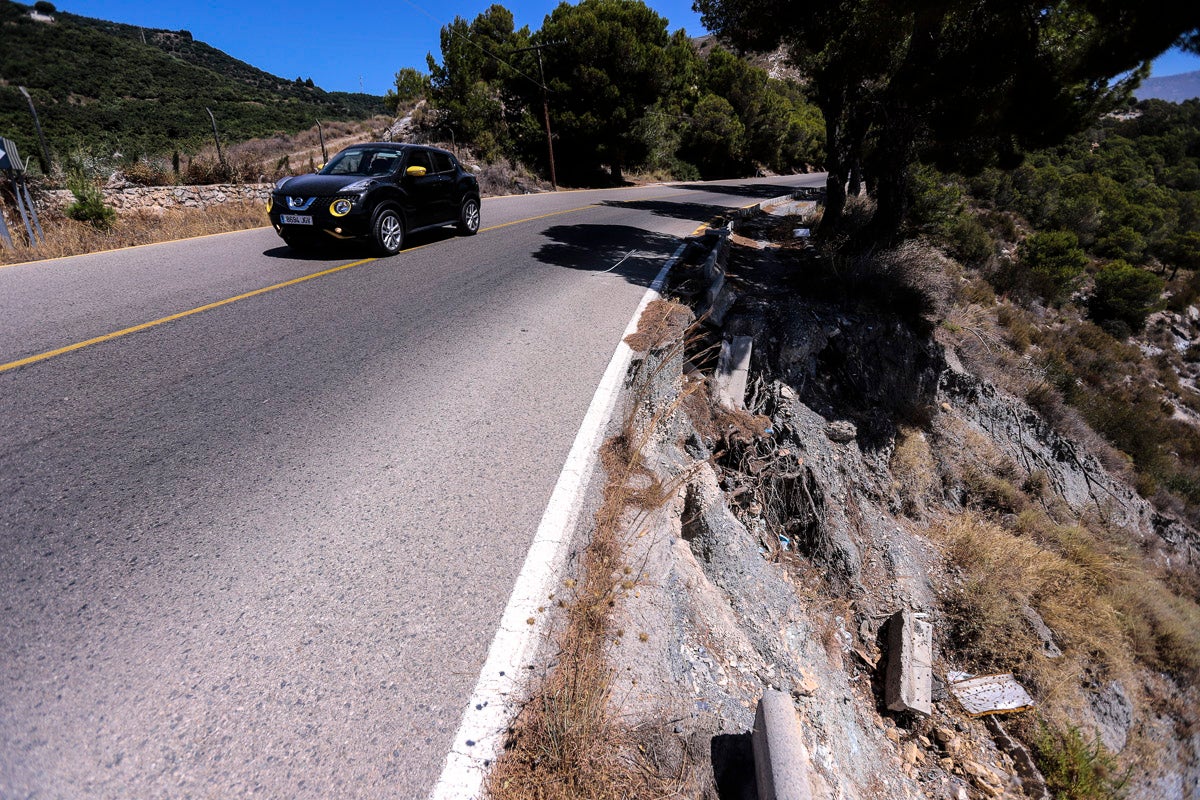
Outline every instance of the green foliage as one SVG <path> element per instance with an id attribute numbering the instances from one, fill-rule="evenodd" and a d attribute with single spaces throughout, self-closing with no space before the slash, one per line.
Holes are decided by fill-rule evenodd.
<path id="1" fill-rule="evenodd" d="M 1095 289 L 1089 301 L 1089 313 L 1098 324 L 1119 323 L 1127 330 L 1136 332 L 1142 330 L 1149 314 L 1159 306 L 1165 282 L 1162 278 L 1119 260 L 1106 265 L 1095 275 Z"/>
<path id="2" fill-rule="evenodd" d="M 569 181 L 587 183 L 620 180 L 624 168 L 633 167 L 680 178 L 749 175 L 761 168 L 785 172 L 821 162 L 824 122 L 795 83 L 770 79 L 765 71 L 718 47 L 702 57 L 683 30 L 668 35 L 665 20 L 638 0 L 586 0 L 578 5 L 561 4 L 546 19 L 541 31 L 515 30 L 511 12 L 495 4 L 471 22 L 458 18 L 442 29 L 440 64 L 430 56 L 430 99 L 460 141 L 471 144 L 485 155 L 546 166 L 542 80 L 544 75 L 559 174 Z"/>
<path id="3" fill-rule="evenodd" d="M 428 94 L 430 87 L 430 77 L 416 69 L 409 67 L 404 67 L 395 74 L 394 89 L 390 89 L 385 96 L 384 103 L 390 112 L 395 114 L 400 106 L 414 103 Z"/>
<path id="4" fill-rule="evenodd" d="M 966 267 L 979 268 L 987 264 L 995 252 L 995 242 L 988 231 L 975 215 L 968 213 L 963 213 L 954 217 L 946 231 L 945 238 L 947 251 Z"/>
<path id="5" fill-rule="evenodd" d="M 85 222 L 100 230 L 110 230 L 117 219 L 115 210 L 104 203 L 102 195 L 96 184 L 77 174 L 71 180 L 69 186 L 76 200 L 65 209 L 67 216 L 78 221 Z"/>
<path id="6" fill-rule="evenodd" d="M 822 227 L 836 229 L 844 199 L 840 187 L 861 168 L 879 204 L 873 225 L 879 238 L 890 238 L 899 232 L 908 211 L 910 168 L 921 159 L 947 171 L 975 172 L 990 165 L 1013 166 L 1028 149 L 1052 145 L 1087 126 L 1103 112 L 1121 105 L 1148 68 L 1142 65 L 1197 28 L 1194 12 L 1181 5 L 1133 6 L 1077 0 L 1048 4 L 1036 0 L 972 3 L 897 3 L 886 0 L 822 0 L 800 4 L 784 0 L 697 0 L 706 27 L 741 48 L 764 52 L 784 44 L 794 62 L 808 76 L 814 97 L 826 120 L 830 196 Z"/>
<path id="7" fill-rule="evenodd" d="M 1074 233 L 1068 231 L 1037 232 L 1025 239 L 1019 246 L 1018 255 L 1030 288 L 1052 304 L 1061 304 L 1076 286 L 1088 261 Z"/>
<path id="8" fill-rule="evenodd" d="M 27 104 L 15 87 L 25 85 L 35 101 L 51 152 L 60 155 L 80 143 L 97 152 L 121 152 L 127 157 L 170 152 L 176 145 L 188 151 L 212 140 L 206 105 L 215 113 L 224 142 L 308 129 L 315 120 L 361 119 L 383 111 L 382 98 L 361 94 L 331 93 L 265 73 L 193 38 L 188 32 L 147 29 L 57 12 L 53 26 L 27 19 L 24 5 L 0 0 L 0 27 L 4 31 L 0 57 L 0 130 L 16 140 L 24 154 L 38 151 Z"/>
<path id="9" fill-rule="evenodd" d="M 1075 725 L 1062 730 L 1056 729 L 1043 722 L 1033 743 L 1033 755 L 1055 800 L 1116 800 L 1124 796 L 1123 790 L 1129 773 L 1122 773 L 1118 768 L 1115 758 L 1104 749 L 1097 738 L 1089 744 Z"/>

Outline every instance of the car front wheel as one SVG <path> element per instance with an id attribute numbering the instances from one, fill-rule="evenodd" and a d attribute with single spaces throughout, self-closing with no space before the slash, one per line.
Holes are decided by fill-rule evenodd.
<path id="1" fill-rule="evenodd" d="M 396 254 L 402 247 L 405 233 L 403 221 L 398 212 L 389 208 L 378 213 L 372 228 L 372 238 L 377 252 L 381 255 L 387 256 Z"/>
<path id="2" fill-rule="evenodd" d="M 473 235 L 479 231 L 481 217 L 479 200 L 472 198 L 468 198 L 462 202 L 460 213 L 460 217 L 457 226 L 459 233 L 466 235 Z"/>

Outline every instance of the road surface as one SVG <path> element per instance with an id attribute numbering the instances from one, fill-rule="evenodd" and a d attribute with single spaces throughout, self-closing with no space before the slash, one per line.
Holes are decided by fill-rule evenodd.
<path id="1" fill-rule="evenodd" d="M 682 237 L 716 213 L 824 180 L 822 175 L 721 183 L 693 184 L 487 199 L 482 233 L 465 239 L 448 232 L 411 237 L 401 254 L 382 260 L 354 251 L 295 258 L 269 228 L 0 269 L 0 798 L 419 798 L 433 786 L 540 517 L 594 389 L 642 293 Z"/>

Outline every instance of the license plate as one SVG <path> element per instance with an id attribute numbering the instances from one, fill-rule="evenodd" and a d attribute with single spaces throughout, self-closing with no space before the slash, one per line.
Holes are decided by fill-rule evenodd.
<path id="1" fill-rule="evenodd" d="M 313 225 L 313 217 L 309 215 L 280 215 L 280 220 L 282 224 L 295 225 Z"/>

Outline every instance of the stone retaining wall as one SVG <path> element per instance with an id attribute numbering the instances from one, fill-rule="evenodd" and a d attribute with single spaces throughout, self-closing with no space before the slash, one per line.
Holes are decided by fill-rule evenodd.
<path id="1" fill-rule="evenodd" d="M 190 208 L 199 209 L 228 202 L 265 202 L 274 184 L 216 184 L 215 185 L 189 186 L 102 188 L 105 203 L 120 212 L 130 212 L 138 210 L 159 211 Z M 60 211 L 75 201 L 73 194 L 67 190 L 48 190 L 37 193 L 37 203 L 42 210 Z"/>

